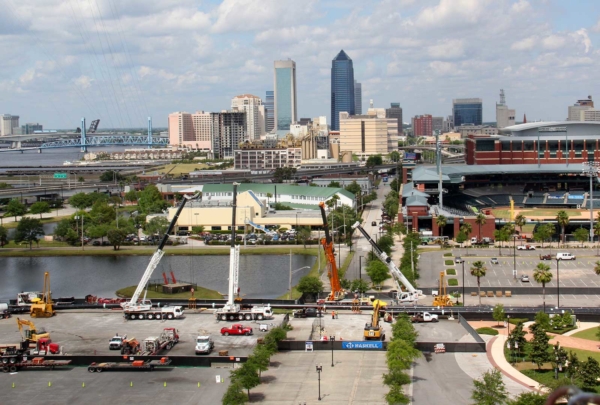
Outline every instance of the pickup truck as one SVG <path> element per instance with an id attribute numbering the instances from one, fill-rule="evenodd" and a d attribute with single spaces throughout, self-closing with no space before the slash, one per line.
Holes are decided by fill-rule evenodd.
<path id="1" fill-rule="evenodd" d="M 424 313 L 419 313 L 410 318 L 412 323 L 431 322 L 438 322 L 438 315 L 434 314 L 431 314 L 427 312 L 422 312 Z"/>
<path id="2" fill-rule="evenodd" d="M 547 255 L 540 254 L 540 260 L 552 260 L 552 256 L 549 254 L 545 254 Z"/>
<path id="3" fill-rule="evenodd" d="M 197 355 L 202 354 L 210 354 L 214 347 L 214 343 L 211 337 L 209 336 L 198 336 L 196 340 L 195 354 Z"/>
<path id="4" fill-rule="evenodd" d="M 225 336 L 234 335 L 244 335 L 248 336 L 253 334 L 253 332 L 252 328 L 243 326 L 244 325 L 238 324 L 234 324 L 228 327 L 223 327 L 221 330 L 221 335 Z"/>
<path id="5" fill-rule="evenodd" d="M 127 335 L 119 336 L 117 333 L 109 342 L 109 349 L 112 350 L 119 350 L 123 347 L 123 342 L 127 339 Z"/>
<path id="6" fill-rule="evenodd" d="M 317 311 L 317 309 L 315 308 L 303 308 L 293 312 L 293 317 L 296 318 L 320 317 L 321 317 L 321 311 Z"/>
<path id="7" fill-rule="evenodd" d="M 535 246 L 527 244 L 528 245 L 523 245 L 517 246 L 517 250 L 535 250 Z"/>

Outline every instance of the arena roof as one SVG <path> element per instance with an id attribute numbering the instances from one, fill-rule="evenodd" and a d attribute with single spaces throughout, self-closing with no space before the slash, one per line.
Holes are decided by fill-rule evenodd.
<path id="1" fill-rule="evenodd" d="M 464 176 L 475 175 L 521 174 L 550 173 L 581 174 L 583 167 L 580 163 L 572 163 L 570 164 L 543 164 L 539 165 L 535 164 L 488 165 L 454 165 L 442 166 L 442 181 L 460 184 L 465 181 Z M 435 166 L 419 166 L 412 171 L 412 179 L 414 183 L 435 183 L 439 181 L 439 176 Z"/>
<path id="2" fill-rule="evenodd" d="M 513 136 L 530 136 L 534 134 L 537 135 L 539 129 L 549 127 L 567 127 L 567 132 L 571 135 L 589 135 L 591 134 L 600 135 L 600 122 L 590 121 L 547 121 L 545 122 L 534 122 L 510 126 L 499 130 L 500 133 L 505 134 L 509 133 Z M 556 132 L 556 135 L 560 135 L 562 132 Z"/>

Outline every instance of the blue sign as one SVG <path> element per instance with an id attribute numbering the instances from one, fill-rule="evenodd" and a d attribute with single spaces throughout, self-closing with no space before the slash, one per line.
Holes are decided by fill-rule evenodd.
<path id="1" fill-rule="evenodd" d="M 405 154 L 404 158 L 408 160 L 416 160 L 416 153 L 405 153 Z"/>
<path id="2" fill-rule="evenodd" d="M 383 342 L 379 341 L 342 341 L 342 349 L 357 350 L 383 349 Z"/>

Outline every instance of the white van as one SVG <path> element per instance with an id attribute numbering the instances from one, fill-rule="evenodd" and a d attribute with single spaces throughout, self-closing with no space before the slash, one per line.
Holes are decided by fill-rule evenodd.
<path id="1" fill-rule="evenodd" d="M 556 260 L 576 260 L 576 256 L 570 253 L 557 253 L 556 256 Z"/>

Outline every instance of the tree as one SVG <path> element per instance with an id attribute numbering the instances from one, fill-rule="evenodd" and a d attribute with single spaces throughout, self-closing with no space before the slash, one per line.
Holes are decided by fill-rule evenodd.
<path id="1" fill-rule="evenodd" d="M 482 235 L 481 228 L 481 227 L 487 223 L 487 220 L 485 215 L 481 213 L 478 213 L 476 217 L 475 222 L 478 225 L 479 229 L 478 240 L 480 243 Z"/>
<path id="2" fill-rule="evenodd" d="M 350 192 L 356 196 L 361 194 L 362 193 L 362 189 L 360 185 L 354 180 L 353 182 L 345 187 L 346 190 Z"/>
<path id="3" fill-rule="evenodd" d="M 138 200 L 138 192 L 134 189 L 131 190 L 125 193 L 124 197 L 126 201 L 129 201 L 133 203 L 133 202 Z"/>
<path id="4" fill-rule="evenodd" d="M 467 239 L 467 238 L 466 234 L 462 231 L 460 231 L 456 237 L 456 242 L 460 244 L 462 247 L 462 245 Z"/>
<path id="5" fill-rule="evenodd" d="M 165 233 L 169 225 L 169 222 L 166 217 L 156 216 L 146 223 L 144 231 L 145 230 L 146 234 L 153 235 L 159 235 L 161 238 Z"/>
<path id="6" fill-rule="evenodd" d="M 116 212 L 115 208 L 108 205 L 106 200 L 97 199 L 94 203 L 89 213 L 91 223 L 96 224 L 110 224 L 116 217 Z"/>
<path id="7" fill-rule="evenodd" d="M 86 234 L 91 238 L 95 238 L 93 239 L 99 238 L 103 239 L 107 234 L 109 230 L 109 225 L 107 224 L 97 224 L 99 225 L 94 225 L 87 227 L 86 232 Z"/>
<path id="8" fill-rule="evenodd" d="M 509 397 L 504 383 L 502 379 L 502 375 L 499 370 L 494 369 L 484 373 L 481 378 L 473 381 L 474 387 L 471 397 L 477 405 L 498 405 L 505 404 Z"/>
<path id="9" fill-rule="evenodd" d="M 389 157 L 392 162 L 399 162 L 401 158 L 401 156 L 399 152 L 397 151 L 392 151 L 391 153 L 390 151 Z"/>
<path id="10" fill-rule="evenodd" d="M 510 228 L 507 224 L 500 229 L 494 232 L 494 236 L 497 242 L 505 242 L 509 241 L 512 234 L 512 228 Z M 498 243 L 499 251 L 499 255 L 501 255 L 501 251 L 502 243 Z"/>
<path id="11" fill-rule="evenodd" d="M 10 200 L 6 207 L 5 212 L 5 216 L 13 216 L 15 217 L 15 221 L 17 221 L 17 216 L 21 216 L 25 214 L 27 210 L 26 206 L 18 200 L 17 199 L 14 199 Z"/>
<path id="12" fill-rule="evenodd" d="M 366 164 L 366 167 L 372 168 L 373 167 L 382 165 L 382 156 L 380 155 L 373 155 L 368 157 Z"/>
<path id="13" fill-rule="evenodd" d="M 550 316 L 546 313 L 544 311 L 541 311 L 537 312 L 534 319 L 537 324 L 545 330 L 547 330 L 547 331 L 551 329 L 551 323 Z"/>
<path id="14" fill-rule="evenodd" d="M 443 236 L 443 229 L 447 224 L 447 218 L 443 215 L 439 215 L 436 219 L 436 224 L 439 228 L 439 232 L 440 236 Z"/>
<path id="15" fill-rule="evenodd" d="M 552 273 L 550 271 L 550 266 L 543 263 L 539 263 L 534 271 L 533 277 L 535 281 L 542 284 L 543 290 L 543 307 L 545 313 L 545 284 L 551 281 L 553 277 Z"/>
<path id="16" fill-rule="evenodd" d="M 594 232 L 594 236 L 598 237 L 599 239 L 597 246 L 597 255 L 599 255 L 600 253 L 599 251 L 600 247 L 600 212 L 598 216 L 598 217 L 593 227 Z"/>
<path id="17" fill-rule="evenodd" d="M 598 378 L 600 378 L 600 364 L 593 357 L 588 357 L 587 361 L 581 364 L 579 373 L 584 389 L 591 391 L 595 389 L 598 383 Z"/>
<path id="18" fill-rule="evenodd" d="M 546 394 L 542 394 L 535 392 L 522 392 L 516 397 L 508 402 L 507 405 L 545 405 L 548 395 Z"/>
<path id="19" fill-rule="evenodd" d="M 205 231 L 205 227 L 202 225 L 198 225 L 200 226 L 193 226 L 192 229 L 192 233 L 197 234 L 201 234 Z"/>
<path id="20" fill-rule="evenodd" d="M 297 233 L 297 237 L 299 241 L 303 243 L 305 250 L 306 248 L 306 243 L 311 237 L 311 232 L 309 227 L 303 226 L 301 227 L 300 227 Z"/>
<path id="21" fill-rule="evenodd" d="M 104 172 L 100 175 L 99 179 L 103 182 L 107 182 L 120 181 L 125 179 L 119 172 L 110 170 L 105 172 Z"/>
<path id="22" fill-rule="evenodd" d="M 80 210 L 83 209 L 91 207 L 92 204 L 90 196 L 86 193 L 82 192 L 75 194 L 69 198 L 69 204 L 73 207 Z"/>
<path id="23" fill-rule="evenodd" d="M 335 181 L 331 181 L 327 187 L 340 188 L 341 188 L 341 186 L 339 182 Z"/>
<path id="24" fill-rule="evenodd" d="M 318 277 L 312 276 L 304 276 L 300 279 L 296 289 L 303 294 L 316 295 L 323 291 L 323 283 Z"/>
<path id="25" fill-rule="evenodd" d="M 269 351 L 265 350 L 260 351 L 256 349 L 253 354 L 248 356 L 247 363 L 250 363 L 250 367 L 255 369 L 259 373 L 259 379 L 263 371 L 267 371 L 270 361 L 270 355 Z M 257 349 L 262 346 L 256 346 Z"/>
<path id="26" fill-rule="evenodd" d="M 239 368 L 231 373 L 231 378 L 232 382 L 238 382 L 243 388 L 247 390 L 249 400 L 250 398 L 250 389 L 254 388 L 260 384 L 260 379 L 255 368 L 253 364 L 246 362 Z"/>
<path id="27" fill-rule="evenodd" d="M 583 247 L 583 243 L 589 240 L 589 231 L 584 228 L 579 228 L 574 231 L 574 235 L 575 239 L 579 241 L 581 244 L 582 249 Z"/>
<path id="28" fill-rule="evenodd" d="M 500 322 L 505 320 L 506 319 L 506 315 L 505 313 L 503 304 L 498 304 L 494 305 L 493 314 L 493 319 L 497 321 L 498 326 Z"/>
<path id="29" fill-rule="evenodd" d="M 530 326 L 530 330 L 533 334 L 533 338 L 530 342 L 530 358 L 533 363 L 537 365 L 539 370 L 544 363 L 550 361 L 549 343 L 548 343 L 550 339 L 546 333 L 545 329 L 536 323 L 535 323 Z"/>
<path id="30" fill-rule="evenodd" d="M 571 378 L 571 382 L 572 384 L 574 378 L 578 376 L 580 372 L 580 368 L 581 364 L 576 353 L 569 351 L 568 358 L 568 366 L 566 371 L 569 378 Z"/>
<path id="31" fill-rule="evenodd" d="M 383 282 L 391 277 L 388 267 L 383 263 L 376 259 L 370 261 L 367 267 L 366 271 L 374 285 L 380 286 Z"/>
<path id="32" fill-rule="evenodd" d="M 145 187 L 144 190 L 139 193 L 138 202 L 139 208 L 140 206 L 140 211 L 146 214 L 157 213 L 162 212 L 168 205 L 166 201 L 164 201 L 162 195 L 158 189 L 155 185 L 152 184 Z"/>
<path id="33" fill-rule="evenodd" d="M 267 196 L 268 202 L 267 200 L 269 207 L 270 205 L 270 198 L 274 197 L 273 196 L 273 194 L 269 192 L 270 193 L 266 193 L 266 198 Z"/>
<path id="34" fill-rule="evenodd" d="M 464 222 L 460 227 L 460 232 L 462 232 L 465 236 L 465 240 L 468 240 L 472 232 L 472 226 L 470 223 Z M 463 242 L 458 242 L 461 243 Z"/>
<path id="35" fill-rule="evenodd" d="M 378 239 L 377 244 L 378 247 L 389 256 L 391 256 L 392 248 L 394 246 L 394 242 L 392 237 L 388 235 L 384 235 Z"/>
<path id="36" fill-rule="evenodd" d="M 351 285 L 351 291 L 360 292 L 358 293 L 363 294 L 367 292 L 369 288 L 369 283 L 362 279 L 353 279 Z"/>
<path id="37" fill-rule="evenodd" d="M 392 340 L 401 339 L 405 341 L 414 346 L 418 337 L 418 333 L 415 329 L 407 313 L 401 313 L 397 316 L 396 321 L 392 325 Z"/>
<path id="38" fill-rule="evenodd" d="M 49 205 L 48 202 L 44 201 L 39 201 L 37 202 L 32 204 L 30 208 L 30 212 L 33 214 L 38 214 L 40 215 L 40 219 L 42 219 L 42 214 L 47 213 L 49 213 L 51 210 Z"/>
<path id="39" fill-rule="evenodd" d="M 545 224 L 544 224 L 537 227 L 533 234 L 535 240 L 542 243 L 542 249 L 544 246 L 544 241 L 551 239 L 552 235 L 554 235 L 555 231 L 554 225 L 549 223 Z"/>
<path id="40" fill-rule="evenodd" d="M 40 236 L 45 234 L 43 227 L 40 220 L 35 218 L 23 217 L 19 222 L 17 226 L 14 239 L 16 243 L 25 242 L 29 244 L 31 251 L 33 242 L 38 242 Z"/>
<path id="41" fill-rule="evenodd" d="M 351 281 L 345 278 L 342 278 L 340 281 L 341 288 L 345 290 L 350 290 L 351 286 Z"/>
<path id="42" fill-rule="evenodd" d="M 126 231 L 124 229 L 112 228 L 107 233 L 107 237 L 109 242 L 113 247 L 114 250 L 119 250 L 127 235 Z"/>
<path id="43" fill-rule="evenodd" d="M 600 275 L 600 261 L 597 261 L 593 264 L 595 264 L 594 269 L 594 271 L 596 275 Z"/>
<path id="44" fill-rule="evenodd" d="M 479 301 L 479 306 L 481 306 L 480 282 L 480 278 L 485 276 L 486 274 L 487 269 L 482 261 L 475 261 L 472 266 L 470 270 L 471 275 L 477 278 L 478 293 Z"/>
<path id="45" fill-rule="evenodd" d="M 522 228 L 526 223 L 526 219 L 524 215 L 520 214 L 519 214 L 515 217 L 514 222 L 515 226 L 518 226 L 519 228 L 519 233 L 522 234 Z"/>
<path id="46" fill-rule="evenodd" d="M 0 248 L 9 243 L 8 235 L 8 231 L 5 227 L 1 226 L 0 227 Z"/>
<path id="47" fill-rule="evenodd" d="M 249 399 L 246 394 L 242 390 L 244 389 L 239 382 L 232 382 L 223 396 L 222 401 L 222 405 L 244 405 Z"/>
<path id="48" fill-rule="evenodd" d="M 523 349 L 527 341 L 525 337 L 526 333 L 523 329 L 523 323 L 519 322 L 513 329 L 510 333 L 508 337 L 508 342 L 509 340 L 511 348 L 516 348 Z"/>
<path id="49" fill-rule="evenodd" d="M 569 220 L 569 216 L 566 211 L 562 210 L 561 210 L 557 212 L 556 219 L 558 224 L 561 228 L 561 239 L 563 244 L 566 243 L 565 236 L 565 227 L 569 224 L 570 218 Z"/>

